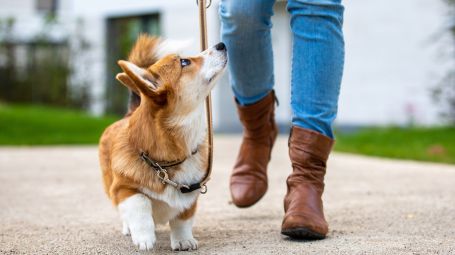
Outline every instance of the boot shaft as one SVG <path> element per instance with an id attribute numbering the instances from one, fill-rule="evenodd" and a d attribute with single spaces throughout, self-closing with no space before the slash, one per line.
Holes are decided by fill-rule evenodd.
<path id="1" fill-rule="evenodd" d="M 237 109 L 240 120 L 242 124 L 245 137 L 261 137 L 270 133 L 270 129 L 275 128 L 274 119 L 274 115 L 275 103 L 276 99 L 274 91 L 271 91 L 269 94 L 259 101 L 253 104 L 244 106 L 237 104 Z"/>
<path id="2" fill-rule="evenodd" d="M 291 175 L 288 178 L 287 182 L 289 187 L 299 183 L 312 183 L 318 191 L 322 194 L 324 187 L 324 178 L 326 171 L 326 163 L 334 143 L 334 140 L 315 131 L 295 126 L 293 126 L 291 132 L 288 143 L 289 151 L 289 155 L 292 163 L 293 171 Z"/>

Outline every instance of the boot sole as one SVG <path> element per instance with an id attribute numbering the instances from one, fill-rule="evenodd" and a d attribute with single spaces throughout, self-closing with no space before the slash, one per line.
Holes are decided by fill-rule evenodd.
<path id="1" fill-rule="evenodd" d="M 319 233 L 313 231 L 307 228 L 301 227 L 303 228 L 295 228 L 282 230 L 280 234 L 285 235 L 293 239 L 304 240 L 321 240 L 325 238 L 326 236 Z"/>

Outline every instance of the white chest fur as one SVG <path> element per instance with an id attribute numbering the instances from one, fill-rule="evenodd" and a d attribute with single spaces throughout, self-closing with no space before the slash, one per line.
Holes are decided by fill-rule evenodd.
<path id="1" fill-rule="evenodd" d="M 174 218 L 180 213 L 189 208 L 195 201 L 200 193 L 197 190 L 190 193 L 184 193 L 172 186 L 168 185 L 162 193 L 156 193 L 146 188 L 142 188 L 141 192 L 152 199 L 153 217 L 156 223 L 165 223 Z M 188 148 L 192 149 L 203 143 L 206 135 L 205 123 L 203 117 L 204 108 L 202 104 L 198 109 L 185 118 L 181 119 L 177 118 L 169 120 L 173 125 L 181 127 L 184 130 L 183 135 Z M 178 183 L 187 185 L 200 182 L 205 175 L 205 172 L 203 168 L 205 158 L 199 153 L 198 153 L 187 158 L 179 167 L 181 169 L 173 176 L 172 180 Z"/>
<path id="2" fill-rule="evenodd" d="M 188 153 L 189 153 L 200 144 L 203 143 L 206 136 L 206 125 L 204 113 L 204 104 L 200 104 L 194 111 L 189 114 L 184 116 L 180 116 L 176 115 L 173 117 L 167 120 L 169 126 L 175 127 L 179 127 L 182 131 L 182 135 L 184 140 L 187 145 L 189 150 Z"/>
<path id="3" fill-rule="evenodd" d="M 141 192 L 152 199 L 153 217 L 156 223 L 161 223 L 163 224 L 174 218 L 180 213 L 189 208 L 196 200 L 199 194 L 198 190 L 188 193 L 184 193 L 172 186 L 168 185 L 162 193 L 156 193 L 146 188 L 141 188 Z M 193 184 L 201 181 L 204 176 L 204 171 L 202 171 L 202 160 L 200 154 L 196 154 L 185 161 L 181 166 L 181 168 L 178 173 L 174 176 L 173 181 L 183 184 Z"/>

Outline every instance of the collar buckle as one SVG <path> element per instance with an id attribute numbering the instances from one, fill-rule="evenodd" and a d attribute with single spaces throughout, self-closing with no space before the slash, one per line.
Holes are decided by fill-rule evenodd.
<path id="1" fill-rule="evenodd" d="M 145 152 L 141 152 L 140 156 L 142 160 L 148 164 L 148 165 L 154 169 L 157 176 L 160 180 L 162 184 L 169 185 L 170 185 L 179 190 L 183 193 L 187 193 L 195 190 L 197 189 L 191 188 L 195 185 L 190 185 L 190 186 L 183 184 L 178 183 L 169 179 L 169 176 L 167 171 L 164 167 L 171 167 L 169 166 L 162 166 L 157 162 L 151 159 L 147 156 Z M 205 186 L 205 192 L 200 191 L 204 195 L 207 189 Z M 202 188 L 198 183 L 197 185 Z"/>

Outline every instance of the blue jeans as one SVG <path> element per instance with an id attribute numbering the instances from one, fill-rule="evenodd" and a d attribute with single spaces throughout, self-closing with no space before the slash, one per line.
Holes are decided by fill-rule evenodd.
<path id="1" fill-rule="evenodd" d="M 341 0 L 288 0 L 287 9 L 291 17 L 290 25 L 293 37 L 293 46 L 291 92 L 292 124 L 301 127 L 313 130 L 333 138 L 332 125 L 337 113 L 339 93 L 343 70 L 344 60 L 344 42 L 342 28 L 344 8 L 341 4 Z M 227 45 L 231 83 L 235 97 L 242 106 L 254 103 L 266 96 L 274 88 L 273 55 L 271 43 L 271 32 L 274 0 L 221 0 L 220 11 L 222 26 L 222 41 Z"/>

